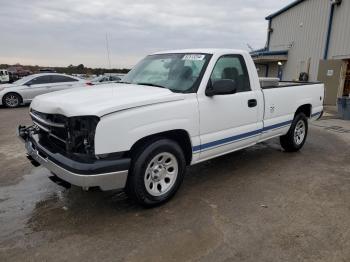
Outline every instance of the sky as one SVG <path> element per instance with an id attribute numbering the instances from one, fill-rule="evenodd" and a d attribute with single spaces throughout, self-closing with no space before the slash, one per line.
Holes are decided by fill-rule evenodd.
<path id="1" fill-rule="evenodd" d="M 108 67 L 106 40 L 107 35 L 109 45 L 111 65 L 114 68 L 129 68 L 146 55 L 158 51 L 187 48 L 231 48 L 248 50 L 247 43 L 255 49 L 264 47 L 266 42 L 267 26 L 266 16 L 289 4 L 292 0 L 169 0 L 69 0 L 0 0 L 0 63 L 16 63 L 46 66 L 64 66 L 82 64 L 91 67 Z"/>

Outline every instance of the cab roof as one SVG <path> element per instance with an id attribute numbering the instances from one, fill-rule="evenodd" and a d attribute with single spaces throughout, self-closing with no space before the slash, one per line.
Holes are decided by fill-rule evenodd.
<path id="1" fill-rule="evenodd" d="M 172 50 L 164 51 L 153 53 L 154 54 L 159 54 L 178 53 L 192 53 L 196 54 L 198 53 L 207 54 L 220 55 L 233 53 L 231 54 L 248 54 L 248 52 L 243 50 L 233 49 L 228 49 L 202 48 L 198 48 L 196 49 L 186 49 Z"/>

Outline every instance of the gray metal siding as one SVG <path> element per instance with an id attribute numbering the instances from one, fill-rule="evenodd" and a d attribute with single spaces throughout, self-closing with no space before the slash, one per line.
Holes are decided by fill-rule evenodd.
<path id="1" fill-rule="evenodd" d="M 266 66 L 262 65 L 256 65 L 257 70 L 259 78 L 260 77 L 265 77 L 266 75 Z"/>
<path id="2" fill-rule="evenodd" d="M 278 67 L 277 63 L 269 63 L 269 75 L 267 76 L 272 77 L 278 77 Z"/>
<path id="3" fill-rule="evenodd" d="M 350 0 L 343 0 L 341 5 L 339 7 L 335 6 L 333 25 L 329 49 L 328 59 L 341 59 L 350 58 Z"/>
<path id="4" fill-rule="evenodd" d="M 328 19 L 330 7 L 330 0 L 307 0 L 292 8 L 280 15 L 272 19 L 271 24 L 273 31 L 271 34 L 270 43 L 270 51 L 283 50 L 289 50 L 288 61 L 284 66 L 283 75 L 283 80 L 293 80 L 298 78 L 300 72 L 305 72 L 307 68 L 308 59 L 311 58 L 310 69 L 310 80 L 313 81 L 317 80 L 319 60 L 322 59 L 325 44 L 327 27 L 328 27 Z"/>

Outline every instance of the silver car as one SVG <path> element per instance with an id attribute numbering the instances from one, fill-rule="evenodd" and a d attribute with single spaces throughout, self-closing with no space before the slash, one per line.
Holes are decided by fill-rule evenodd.
<path id="1" fill-rule="evenodd" d="M 117 83 L 121 81 L 124 75 L 120 74 L 121 75 L 104 75 L 93 78 L 89 83 L 92 85 L 106 84 L 111 83 Z"/>
<path id="2" fill-rule="evenodd" d="M 63 74 L 51 73 L 42 73 L 40 74 L 36 74 L 25 77 L 11 84 L 4 84 L 0 85 L 0 105 L 3 105 L 7 107 L 13 108 L 17 107 L 22 104 L 30 103 L 34 97 L 43 94 L 47 93 L 87 85 L 85 80 Z"/>

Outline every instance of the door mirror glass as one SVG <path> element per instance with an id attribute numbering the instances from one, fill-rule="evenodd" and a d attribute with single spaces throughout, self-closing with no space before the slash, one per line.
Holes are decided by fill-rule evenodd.
<path id="1" fill-rule="evenodd" d="M 234 80 L 230 79 L 220 79 L 222 80 L 217 80 L 212 83 L 212 81 L 209 82 L 209 85 L 207 89 L 206 90 L 206 95 L 209 96 L 222 95 L 235 94 L 237 91 L 236 83 Z"/>

